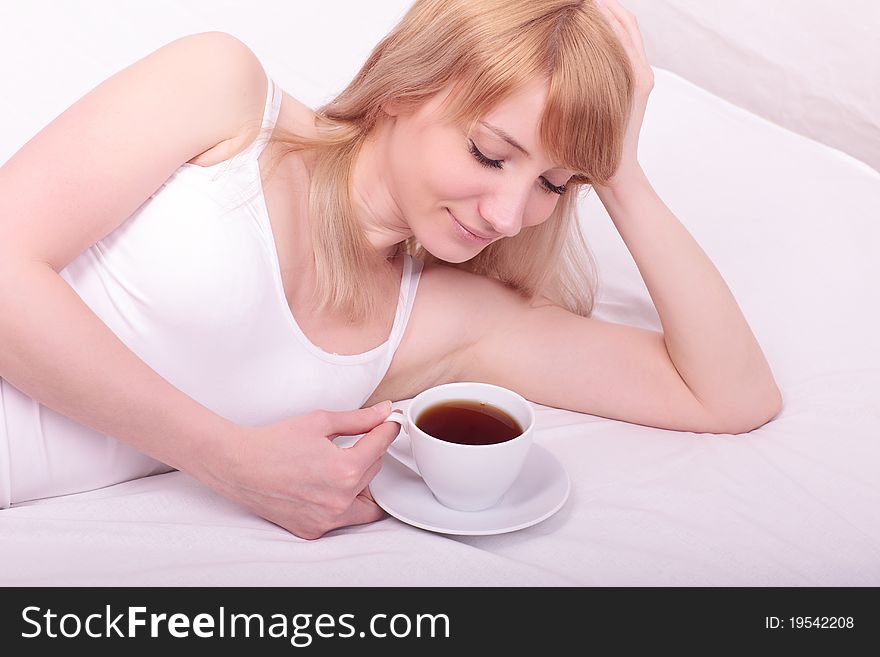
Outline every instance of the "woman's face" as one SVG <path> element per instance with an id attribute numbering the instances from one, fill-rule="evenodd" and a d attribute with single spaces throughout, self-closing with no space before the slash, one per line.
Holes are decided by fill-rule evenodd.
<path id="1" fill-rule="evenodd" d="M 468 133 L 466 127 L 446 122 L 440 114 L 441 104 L 448 92 L 437 94 L 413 112 L 391 115 L 384 142 L 385 179 L 392 197 L 413 234 L 427 251 L 446 262 L 463 262 L 475 256 L 491 242 L 518 234 L 522 228 L 539 224 L 550 216 L 572 172 L 559 167 L 550 160 L 540 143 L 538 129 L 547 93 L 547 83 L 537 80 L 499 104 Z"/>

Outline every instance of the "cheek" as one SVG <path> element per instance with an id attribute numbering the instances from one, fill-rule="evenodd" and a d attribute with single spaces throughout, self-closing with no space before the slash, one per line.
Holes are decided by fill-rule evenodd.
<path id="1" fill-rule="evenodd" d="M 431 209 L 445 205 L 449 201 L 475 196 L 479 191 L 478 180 L 467 160 L 463 160 L 461 150 L 467 157 L 471 156 L 462 148 L 456 148 L 456 142 L 440 130 L 424 130 L 404 133 L 395 142 L 392 154 L 392 163 L 398 198 L 412 211 Z"/>
<path id="2" fill-rule="evenodd" d="M 475 171 L 475 163 L 470 154 L 454 136 L 439 128 L 424 139 L 419 146 L 423 151 L 421 173 L 423 188 L 431 197 L 434 202 L 444 206 L 448 202 L 477 197 L 483 188 L 482 177 L 479 171 Z"/>
<path id="3" fill-rule="evenodd" d="M 530 198 L 526 208 L 523 223 L 524 226 L 534 226 L 542 223 L 549 219 L 555 209 L 560 196 L 553 194 L 549 194 L 541 190 L 537 190 Z"/>
<path id="4" fill-rule="evenodd" d="M 446 202 L 465 201 L 478 198 L 487 186 L 481 182 L 479 175 L 470 169 L 465 161 L 464 165 L 437 167 L 433 172 L 431 180 L 433 190 L 439 202 Z"/>

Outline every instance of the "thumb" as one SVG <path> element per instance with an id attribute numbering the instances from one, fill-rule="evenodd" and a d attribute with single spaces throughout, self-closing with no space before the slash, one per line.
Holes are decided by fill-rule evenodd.
<path id="1" fill-rule="evenodd" d="M 361 470 L 365 471 L 374 464 L 378 463 L 382 456 L 400 433 L 400 425 L 395 422 L 383 423 L 364 435 L 352 446 L 344 451 L 355 458 Z M 376 472 L 374 472 L 363 483 L 364 487 Z"/>
<path id="2" fill-rule="evenodd" d="M 349 411 L 327 411 L 327 424 L 324 428 L 324 434 L 331 438 L 339 436 L 351 436 L 366 433 L 385 421 L 386 417 L 390 414 L 392 406 L 391 401 L 384 401 L 370 407 Z"/>

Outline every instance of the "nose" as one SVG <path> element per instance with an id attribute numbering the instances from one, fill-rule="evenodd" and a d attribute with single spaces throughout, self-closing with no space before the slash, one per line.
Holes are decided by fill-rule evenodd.
<path id="1" fill-rule="evenodd" d="M 490 224 L 495 232 L 506 237 L 512 237 L 518 234 L 522 228 L 530 191 L 523 185 L 516 186 L 508 185 L 494 190 L 481 198 L 479 209 L 480 215 L 486 222 Z"/>

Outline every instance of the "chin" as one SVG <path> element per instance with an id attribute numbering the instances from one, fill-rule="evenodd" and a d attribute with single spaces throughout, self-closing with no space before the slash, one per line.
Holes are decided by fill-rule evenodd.
<path id="1" fill-rule="evenodd" d="M 423 248 L 434 257 L 441 261 L 453 264 L 463 263 L 477 256 L 483 250 L 481 249 L 474 252 L 460 245 L 446 243 L 435 245 L 430 243 L 420 242 Z"/>
<path id="2" fill-rule="evenodd" d="M 457 264 L 469 261 L 478 255 L 492 241 L 480 240 L 480 241 L 464 239 L 459 235 L 453 224 L 454 220 L 448 210 L 443 209 L 443 221 L 430 224 L 421 236 L 419 229 L 413 229 L 414 236 L 423 249 L 439 260 L 448 263 Z"/>

